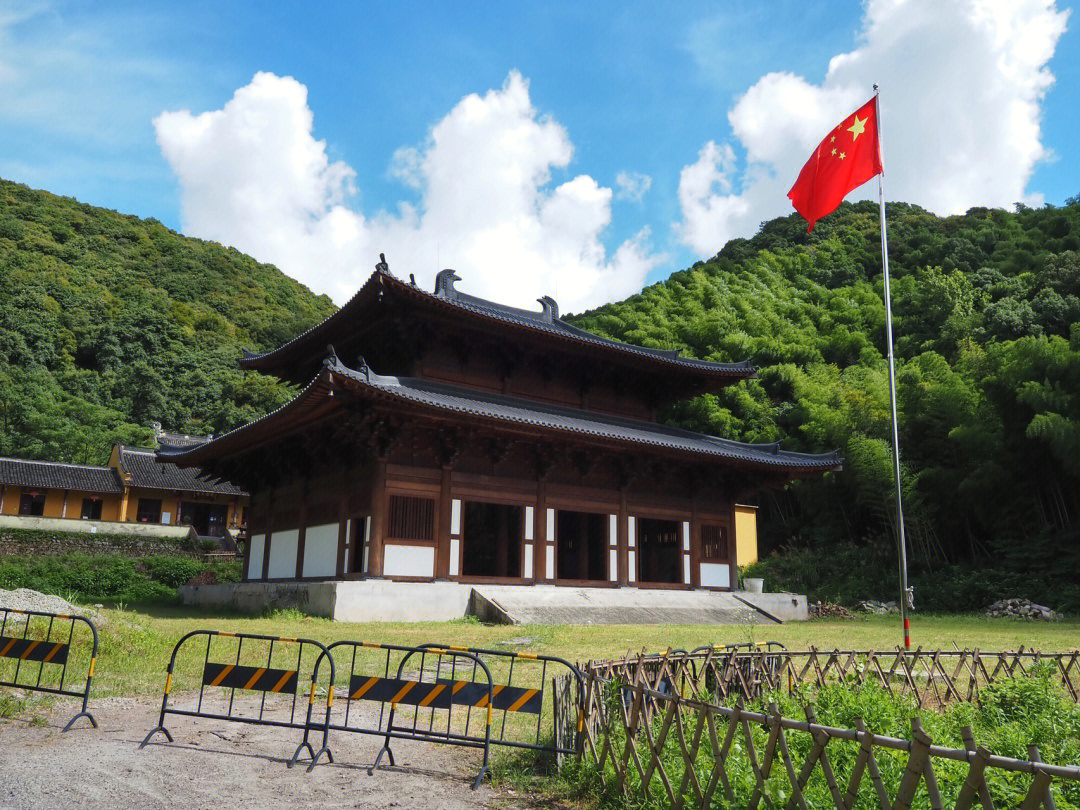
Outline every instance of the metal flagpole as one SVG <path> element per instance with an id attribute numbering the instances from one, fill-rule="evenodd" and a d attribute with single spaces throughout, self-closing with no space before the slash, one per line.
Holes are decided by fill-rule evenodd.
<path id="1" fill-rule="evenodd" d="M 886 336 L 891 414 L 891 433 L 894 467 L 898 554 L 901 591 L 899 605 L 903 624 L 904 650 L 910 650 L 910 624 L 908 614 L 909 608 L 913 608 L 913 595 L 908 583 L 906 545 L 902 504 L 901 474 L 899 448 L 895 369 L 886 222 L 882 171 L 878 175 L 878 189 L 880 216 L 881 246 L 884 283 L 884 300 L 886 315 Z M 875 104 L 875 124 L 877 128 L 878 148 L 881 148 L 880 103 Z M 875 100 L 879 97 L 878 85 L 874 84 Z"/>

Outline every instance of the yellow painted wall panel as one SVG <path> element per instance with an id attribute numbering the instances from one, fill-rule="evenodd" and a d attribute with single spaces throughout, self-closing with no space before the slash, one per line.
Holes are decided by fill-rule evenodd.
<path id="1" fill-rule="evenodd" d="M 17 514 L 22 491 L 21 487 L 8 485 L 4 491 L 2 508 L 0 514 L 8 515 Z"/>
<path id="2" fill-rule="evenodd" d="M 45 517 L 58 518 L 62 516 L 65 491 L 61 489 L 56 490 L 48 490 L 46 493 L 43 516 Z"/>
<path id="3" fill-rule="evenodd" d="M 736 561 L 738 566 L 744 566 L 757 561 L 758 557 L 757 532 L 757 507 L 736 505 L 734 509 L 736 552 Z"/>

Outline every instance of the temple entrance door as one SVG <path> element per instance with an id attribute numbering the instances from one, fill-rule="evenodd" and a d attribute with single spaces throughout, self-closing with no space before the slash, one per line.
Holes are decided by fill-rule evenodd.
<path id="1" fill-rule="evenodd" d="M 521 562 L 524 510 L 522 506 L 469 501 L 463 501 L 463 519 L 461 576 L 467 578 L 479 577 L 506 580 L 520 580 L 522 576 Z"/>
<path id="2" fill-rule="evenodd" d="M 609 579 L 608 528 L 609 520 L 608 514 L 572 511 L 559 509 L 556 516 L 556 579 L 562 581 L 597 583 L 607 583 Z"/>
<path id="3" fill-rule="evenodd" d="M 682 584 L 682 549 L 680 523 L 675 521 L 650 518 L 637 518 L 637 545 L 638 581 L 643 584 Z"/>

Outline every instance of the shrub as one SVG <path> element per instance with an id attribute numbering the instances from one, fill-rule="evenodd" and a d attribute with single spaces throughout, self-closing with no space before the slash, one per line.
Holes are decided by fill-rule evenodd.
<path id="1" fill-rule="evenodd" d="M 0 558 L 0 589 L 29 588 L 40 592 L 76 598 L 81 601 L 110 601 L 143 602 L 176 598 L 176 588 L 203 570 L 212 570 L 220 582 L 235 582 L 241 579 L 241 566 L 239 562 L 204 563 L 187 558 L 160 556 L 134 560 L 115 555 L 96 555 L 71 554 L 62 556 L 37 558 L 14 556 Z"/>

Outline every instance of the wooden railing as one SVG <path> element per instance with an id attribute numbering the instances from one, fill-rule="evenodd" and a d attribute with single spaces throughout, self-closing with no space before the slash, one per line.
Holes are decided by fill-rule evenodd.
<path id="1" fill-rule="evenodd" d="M 784 717 L 774 703 L 764 711 L 750 711 L 741 695 L 734 705 L 719 705 L 702 685 L 696 693 L 689 686 L 704 682 L 703 672 L 713 672 L 718 684 L 771 683 L 789 673 L 793 654 L 784 652 L 775 671 L 765 664 L 767 677 L 758 670 L 759 656 L 749 654 L 750 669 L 725 681 L 725 653 L 714 650 L 694 654 L 678 652 L 590 664 L 583 669 L 586 687 L 583 762 L 594 768 L 607 789 L 623 795 L 631 806 L 753 808 L 766 807 L 906 810 L 913 807 L 946 808 L 995 807 L 988 775 L 997 771 L 1008 776 L 997 781 L 998 807 L 1053 810 L 1055 793 L 1071 807 L 1080 803 L 1080 766 L 1042 763 L 1037 747 L 1029 746 L 1027 760 L 998 756 L 976 744 L 970 727 L 962 729 L 964 750 L 936 745 L 916 717 L 911 723 L 911 740 L 876 734 L 857 719 L 851 729 L 818 724 L 812 708 L 804 707 L 805 718 Z M 969 654 L 958 659 L 982 674 L 978 661 L 1002 661 L 1002 669 L 985 668 L 991 681 L 1014 664 L 1013 675 L 1036 654 Z M 1042 655 L 1039 660 L 1066 661 L 1064 673 L 1071 678 L 1077 658 Z M 814 666 L 815 655 L 801 654 L 810 658 L 809 668 L 829 683 L 832 668 Z M 953 673 L 949 675 L 946 695 L 965 700 Z M 893 681 L 888 669 L 872 666 L 870 681 Z M 916 676 L 900 675 L 913 695 L 929 694 L 915 685 Z M 930 661 L 941 662 L 941 656 L 922 653 Z M 835 670 L 851 674 L 853 664 Z M 1007 795 L 1000 795 L 1001 784 L 1008 784 Z"/>
<path id="2" fill-rule="evenodd" d="M 739 695 L 750 701 L 770 691 L 792 691 L 801 686 L 820 687 L 830 683 L 846 683 L 850 685 L 877 684 L 894 695 L 911 695 L 920 707 L 934 707 L 957 701 L 977 701 L 980 689 L 1000 678 L 1027 674 L 1038 664 L 1051 664 L 1065 691 L 1075 701 L 1080 702 L 1080 651 L 1049 653 L 1023 649 L 1006 652 L 985 652 L 978 650 L 940 650 L 888 651 L 822 650 L 790 651 L 769 642 L 763 645 L 700 648 L 691 652 L 674 651 L 661 655 L 643 655 L 588 665 L 591 670 L 606 678 L 619 677 L 629 682 L 630 674 L 642 678 L 644 685 L 662 692 L 669 691 L 695 698 L 707 693 L 720 702 Z"/>

